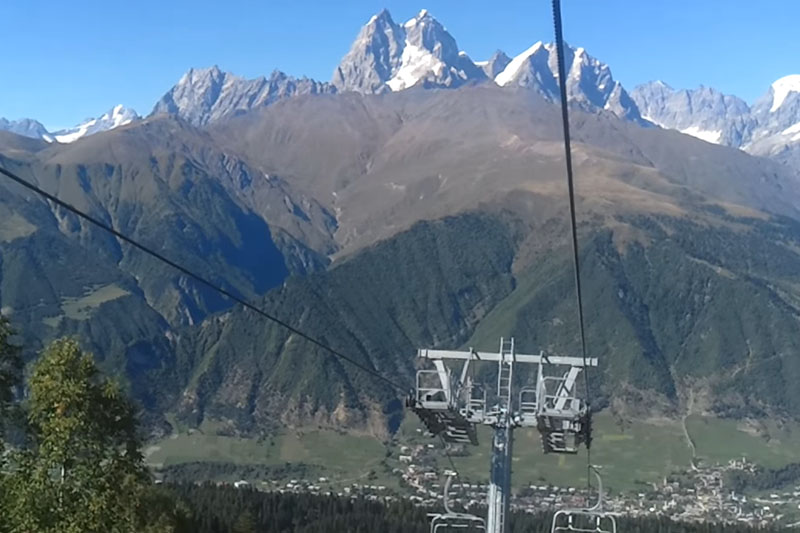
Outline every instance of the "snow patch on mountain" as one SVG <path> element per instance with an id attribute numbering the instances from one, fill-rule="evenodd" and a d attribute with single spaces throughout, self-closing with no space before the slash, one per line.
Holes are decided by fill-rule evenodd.
<path id="1" fill-rule="evenodd" d="M 641 114 L 642 118 L 647 121 L 650 122 L 655 125 L 661 127 L 665 127 L 661 122 L 653 117 L 650 116 L 645 114 Z"/>
<path id="2" fill-rule="evenodd" d="M 416 25 L 418 21 L 424 18 L 428 15 L 428 9 L 421 9 L 417 16 L 406 21 L 404 25 L 407 29 L 412 27 Z"/>
<path id="3" fill-rule="evenodd" d="M 61 143 L 71 143 L 85 136 L 114 129 L 128 124 L 140 118 L 134 110 L 126 108 L 122 105 L 118 105 L 113 108 L 98 118 L 89 119 L 73 128 L 56 132 L 54 135 L 55 140 Z"/>
<path id="4" fill-rule="evenodd" d="M 787 128 L 781 132 L 784 135 L 792 135 L 791 141 L 800 141 L 800 122 L 799 122 Z"/>
<path id="5" fill-rule="evenodd" d="M 676 90 L 663 82 L 659 81 L 637 86 L 631 93 L 644 118 L 664 128 L 674 129 L 710 142 L 738 147 L 750 137 L 753 127 L 750 107 L 741 99 L 703 86 L 689 90 L 684 89 Z"/>
<path id="6" fill-rule="evenodd" d="M 719 144 L 722 136 L 722 130 L 714 130 L 716 131 L 702 129 L 696 126 L 693 126 L 679 130 L 680 132 L 697 138 L 710 143 Z"/>
<path id="7" fill-rule="evenodd" d="M 501 86 L 505 86 L 514 81 L 528 59 L 537 52 L 543 48 L 544 44 L 540 41 L 529 48 L 520 54 L 514 57 L 508 64 L 504 70 L 497 75 L 494 79 L 497 84 Z"/>
<path id="8" fill-rule="evenodd" d="M 567 78 L 565 82 L 567 95 L 570 101 L 579 107 L 590 112 L 605 110 L 624 120 L 628 120 L 644 126 L 651 125 L 643 120 L 637 106 L 619 82 L 615 81 L 608 66 L 587 53 L 584 48 L 574 48 L 567 45 L 564 50 Z M 493 79 L 501 87 L 521 87 L 537 91 L 546 98 L 552 101 L 558 101 L 560 93 L 556 45 L 551 43 L 545 44 L 538 42 L 513 58 L 502 71 Z"/>
<path id="9" fill-rule="evenodd" d="M 444 63 L 428 51 L 422 48 L 412 45 L 407 44 L 403 51 L 401 58 L 401 67 L 391 79 L 385 83 L 394 91 L 397 91 L 411 87 L 415 85 L 428 74 L 432 73 L 436 76 L 440 76 L 442 72 L 446 67 Z"/>
<path id="10" fill-rule="evenodd" d="M 800 74 L 786 76 L 775 81 L 771 86 L 773 94 L 772 105 L 769 112 L 775 112 L 782 106 L 789 94 L 794 93 L 800 93 Z"/>

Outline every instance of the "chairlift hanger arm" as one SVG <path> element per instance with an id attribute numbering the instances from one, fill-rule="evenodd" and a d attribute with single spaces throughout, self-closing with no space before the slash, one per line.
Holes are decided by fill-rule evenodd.
<path id="1" fill-rule="evenodd" d="M 451 360 L 472 360 L 486 362 L 499 362 L 501 359 L 501 354 L 497 353 L 480 353 L 478 356 L 477 352 L 444 350 L 420 349 L 417 356 L 424 359 L 437 360 L 453 359 Z M 598 358 L 588 358 L 565 356 L 546 356 L 541 352 L 535 355 L 515 354 L 514 359 L 516 362 L 537 364 L 541 363 L 577 367 L 582 367 L 587 366 L 596 367 L 598 364 Z"/>

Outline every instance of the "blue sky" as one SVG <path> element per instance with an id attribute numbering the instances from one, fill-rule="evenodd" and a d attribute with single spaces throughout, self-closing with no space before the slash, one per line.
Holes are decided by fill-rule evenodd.
<path id="1" fill-rule="evenodd" d="M 397 21 L 404 21 L 425 7 L 442 22 L 474 60 L 486 59 L 498 47 L 513 56 L 539 40 L 553 40 L 549 0 L 508 1 L 366 0 L 341 1 L 145 0 L 129 1 L 107 0 L 9 0 L 0 2 L 0 20 L 3 24 L 3 46 L 0 50 L 0 118 L 35 117 L 51 129 L 69 126 L 121 103 L 145 114 L 188 68 L 217 64 L 223 69 L 252 78 L 278 69 L 327 81 L 363 24 L 374 14 L 386 6 Z M 661 79 L 675 87 L 709 86 L 741 96 L 750 103 L 765 92 L 774 79 L 800 71 L 800 40 L 797 36 L 800 7 L 799 0 L 772 0 L 763 3 L 750 0 L 564 0 L 565 39 L 610 65 L 614 76 L 628 88 L 652 79 Z"/>

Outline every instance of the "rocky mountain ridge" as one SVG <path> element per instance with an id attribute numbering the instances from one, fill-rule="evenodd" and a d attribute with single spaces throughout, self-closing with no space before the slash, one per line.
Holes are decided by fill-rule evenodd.
<path id="1" fill-rule="evenodd" d="M 298 95 L 335 93 L 335 86 L 305 78 L 298 79 L 276 70 L 267 78 L 246 79 L 221 70 L 216 66 L 204 69 L 190 69 L 154 106 L 151 115 L 168 114 L 177 116 L 196 126 L 202 126 L 229 116 L 268 105 L 280 99 Z"/>
<path id="2" fill-rule="evenodd" d="M 378 94 L 417 88 L 456 88 L 466 84 L 493 83 L 503 87 L 531 89 L 551 100 L 558 98 L 557 72 L 554 45 L 538 42 L 513 58 L 498 50 L 489 60 L 473 61 L 441 23 L 425 9 L 404 23 L 396 23 L 387 9 L 369 18 L 334 72 L 330 83 L 294 77 L 276 70 L 270 76 L 247 79 L 222 70 L 218 67 L 191 69 L 155 104 L 150 116 L 167 112 L 201 127 L 290 97 L 351 91 L 366 94 Z M 640 124 L 653 124 L 685 133 L 709 142 L 738 148 L 800 167 L 800 75 L 789 75 L 774 82 L 763 97 L 751 106 L 739 98 L 706 87 L 690 90 L 676 90 L 661 81 L 639 85 L 630 93 L 612 76 L 610 67 L 588 54 L 584 48 L 566 48 L 568 96 L 575 105 L 590 112 L 610 112 L 621 118 Z M 118 106 L 98 119 L 91 119 L 69 130 L 49 132 L 38 122 L 28 119 L 13 122 L 0 118 L 0 129 L 48 141 L 72 142 L 86 135 L 114 128 L 139 118 L 135 113 Z"/>
<path id="3" fill-rule="evenodd" d="M 712 143 L 735 147 L 756 155 L 770 157 L 794 165 L 800 163 L 800 75 L 790 75 L 775 81 L 764 95 L 751 106 L 735 96 L 723 94 L 711 88 L 702 87 L 690 90 L 677 90 L 660 81 L 640 85 L 631 92 L 632 96 L 645 118 L 662 127 L 674 129 Z"/>
<path id="4" fill-rule="evenodd" d="M 6 131 L 34 139 L 41 139 L 49 143 L 55 142 L 67 144 L 86 136 L 114 129 L 131 123 L 142 118 L 132 109 L 127 108 L 119 104 L 97 118 L 89 118 L 74 127 L 51 132 L 41 123 L 32 119 L 23 119 L 15 121 L 9 121 L 0 117 L 0 131 Z"/>

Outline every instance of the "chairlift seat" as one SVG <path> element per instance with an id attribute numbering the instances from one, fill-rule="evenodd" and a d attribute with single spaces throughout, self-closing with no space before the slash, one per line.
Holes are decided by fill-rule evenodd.
<path id="1" fill-rule="evenodd" d="M 590 413 L 584 401 L 577 397 L 573 392 L 575 374 L 571 379 L 567 376 L 561 377 L 541 377 L 536 399 L 537 427 L 541 436 L 544 453 L 555 453 L 576 454 L 581 443 L 589 444 L 591 437 Z"/>
<path id="2" fill-rule="evenodd" d="M 551 533 L 573 532 L 580 533 L 616 533 L 617 529 L 615 516 L 611 513 L 588 509 L 577 509 L 573 510 L 561 510 L 556 512 L 553 518 Z"/>
<path id="3" fill-rule="evenodd" d="M 472 532 L 486 532 L 486 526 L 483 518 L 468 513 L 454 512 L 449 505 L 449 491 L 454 475 L 450 473 L 444 485 L 443 503 L 444 507 L 444 513 L 435 513 L 427 515 L 431 518 L 430 529 L 431 533 L 444 533 L 456 531 L 465 533 Z"/>
<path id="4" fill-rule="evenodd" d="M 410 407 L 415 414 L 421 419 L 428 431 L 435 435 L 441 435 L 445 442 L 452 443 L 478 445 L 477 433 L 475 425 L 465 418 L 463 414 L 456 410 L 448 407 L 444 408 L 426 406 L 423 402 L 415 402 Z"/>
<path id="5" fill-rule="evenodd" d="M 449 512 L 451 513 L 436 514 L 432 515 L 430 532 L 433 533 L 447 533 L 453 531 L 463 532 L 465 530 L 472 532 L 486 532 L 485 520 L 472 514 Z"/>
<path id="6" fill-rule="evenodd" d="M 617 533 L 615 513 L 604 511 L 603 504 L 603 482 L 597 467 L 590 465 L 590 469 L 597 479 L 597 502 L 591 508 L 575 509 L 566 509 L 557 511 L 553 517 L 551 533 L 573 532 L 580 533 Z"/>

